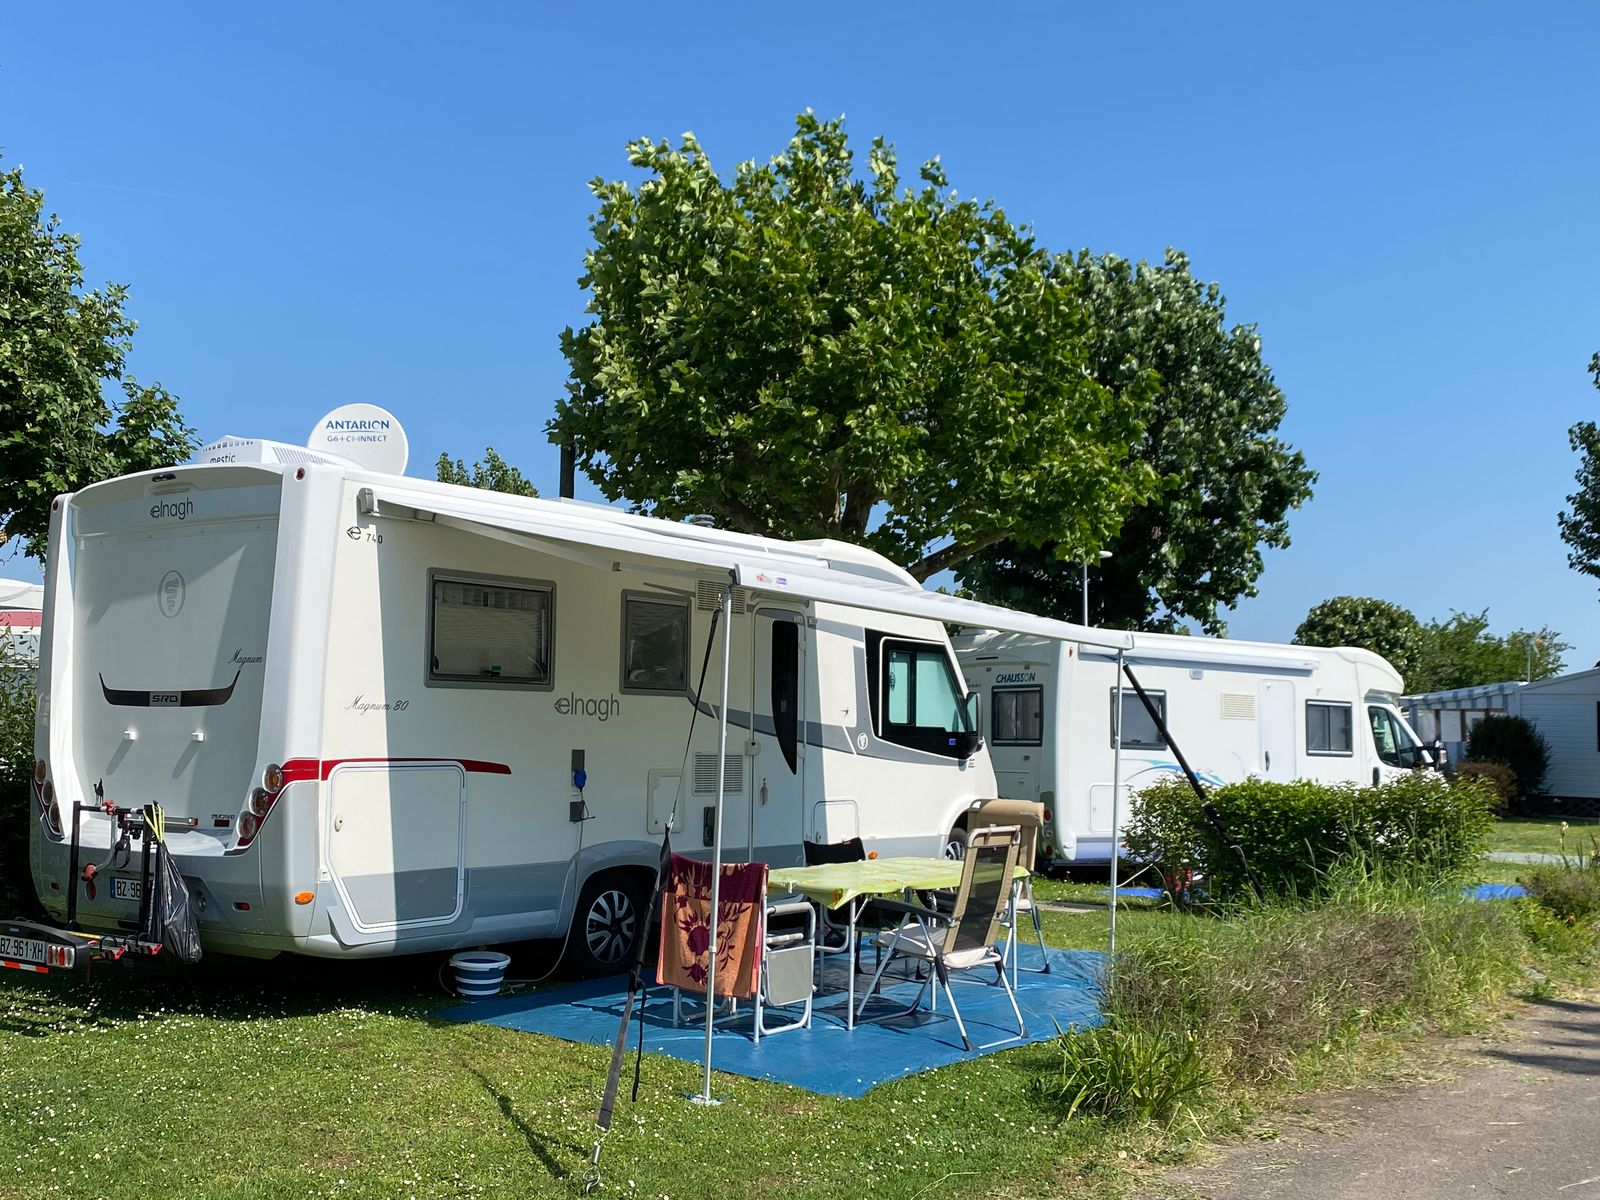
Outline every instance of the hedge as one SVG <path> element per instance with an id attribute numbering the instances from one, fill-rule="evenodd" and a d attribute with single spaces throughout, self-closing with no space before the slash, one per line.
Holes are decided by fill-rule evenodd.
<path id="1" fill-rule="evenodd" d="M 1227 833 L 1240 845 L 1268 895 L 1312 897 L 1325 893 L 1334 864 L 1351 861 L 1423 869 L 1446 879 L 1464 875 L 1486 852 L 1497 799 L 1490 788 L 1472 781 L 1451 782 L 1437 775 L 1419 772 L 1379 787 L 1251 780 L 1210 789 L 1207 793 Z M 1201 803 L 1185 781 L 1173 778 L 1140 790 L 1124 834 L 1128 854 L 1136 861 L 1156 864 L 1169 881 L 1200 877 L 1206 897 L 1225 902 L 1248 897 L 1252 890 L 1241 863 L 1203 813 Z"/>

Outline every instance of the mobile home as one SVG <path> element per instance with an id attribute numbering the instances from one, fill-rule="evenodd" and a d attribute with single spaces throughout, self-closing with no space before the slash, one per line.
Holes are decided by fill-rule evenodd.
<path id="1" fill-rule="evenodd" d="M 908 574 L 866 549 L 832 542 L 788 543 L 642 517 L 595 505 L 508 496 L 380 472 L 305 447 L 229 440 L 187 466 L 126 476 L 57 498 L 52 515 L 37 730 L 32 875 L 47 912 L 61 921 L 71 897 L 86 929 L 124 927 L 138 908 L 139 888 L 111 862 L 92 883 L 70 873 L 72 827 L 81 828 L 83 861 L 111 859 L 112 824 L 100 806 L 164 805 L 168 845 L 191 890 L 206 948 L 244 954 L 379 955 L 569 934 L 578 964 L 600 970 L 625 962 L 669 817 L 676 849 L 704 852 L 719 803 L 730 856 L 798 864 L 802 842 L 861 838 L 881 854 L 936 853 L 970 804 L 997 791 L 945 630 L 945 621 L 1004 625 L 1040 636 L 1129 640 L 925 592 Z M 727 638 L 730 741 L 719 773 L 718 710 L 723 638 Z"/>
<path id="2" fill-rule="evenodd" d="M 1221 783 L 1253 778 L 1375 783 L 1433 762 L 1399 712 L 1400 677 L 1382 657 L 1360 648 L 1325 649 L 1194 637 L 1137 633 L 1125 658 L 1156 705 L 1169 732 L 1203 782 Z M 1112 843 L 1113 783 L 1108 749 L 1120 744 L 1125 796 L 1180 769 L 1133 689 L 1124 683 L 1119 721 L 1115 653 L 1104 648 L 993 630 L 963 632 L 953 642 L 968 688 L 979 696 L 983 727 L 1002 797 L 1041 801 L 1046 807 L 1045 858 L 1056 864 L 1109 862 Z"/>

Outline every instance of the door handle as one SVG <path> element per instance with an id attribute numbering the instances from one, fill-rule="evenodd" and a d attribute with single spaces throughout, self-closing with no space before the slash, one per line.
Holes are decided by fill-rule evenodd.
<path id="1" fill-rule="evenodd" d="M 1266 773 L 1270 773 L 1271 767 L 1271 760 L 1270 751 L 1264 751 L 1264 765 Z"/>
<path id="2" fill-rule="evenodd" d="M 1372 773 L 1372 782 L 1374 787 L 1380 786 L 1381 780 L 1380 768 L 1374 766 Z"/>

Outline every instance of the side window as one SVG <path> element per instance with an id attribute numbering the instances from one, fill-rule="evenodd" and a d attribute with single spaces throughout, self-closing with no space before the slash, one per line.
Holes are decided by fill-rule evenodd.
<path id="1" fill-rule="evenodd" d="M 1353 709 L 1350 703 L 1308 700 L 1306 704 L 1306 742 L 1308 755 L 1337 756 L 1349 756 L 1353 754 Z"/>
<path id="2" fill-rule="evenodd" d="M 773 621 L 771 644 L 771 710 L 776 738 L 785 762 L 792 774 L 797 773 L 799 727 L 799 626 L 791 621 Z"/>
<path id="3" fill-rule="evenodd" d="M 429 665 L 429 683 L 543 687 L 551 686 L 553 585 L 434 575 L 431 581 Z"/>
<path id="4" fill-rule="evenodd" d="M 622 604 L 621 690 L 625 692 L 681 694 L 687 692 L 690 607 L 687 598 L 679 599 L 654 593 L 624 593 Z"/>
<path id="5" fill-rule="evenodd" d="M 1112 726 L 1111 745 L 1116 746 L 1118 728 L 1122 731 L 1121 748 L 1148 749 L 1165 749 L 1166 745 L 1156 725 L 1137 694 L 1130 689 L 1123 689 L 1121 721 L 1116 711 L 1116 689 L 1110 689 L 1110 703 L 1112 714 Z M 1168 720 L 1167 699 L 1164 691 L 1152 691 L 1147 688 L 1146 693 L 1159 713 L 1163 724 Z"/>
<path id="6" fill-rule="evenodd" d="M 991 716 L 992 742 L 996 745 L 1042 745 L 1042 687 L 1024 688 L 995 688 L 992 693 Z"/>
<path id="7" fill-rule="evenodd" d="M 901 639 L 867 631 L 867 647 L 869 695 L 877 736 L 886 741 L 949 757 L 965 758 L 971 753 L 974 741 L 963 691 L 945 645 Z"/>

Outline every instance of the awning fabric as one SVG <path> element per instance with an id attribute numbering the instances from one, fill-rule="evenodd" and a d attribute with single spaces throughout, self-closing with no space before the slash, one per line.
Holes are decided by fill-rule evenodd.
<path id="1" fill-rule="evenodd" d="M 597 505 L 514 497 L 410 481 L 396 482 L 395 477 L 349 472 L 355 482 L 371 481 L 360 493 L 363 513 L 444 523 L 609 569 L 613 562 L 721 573 L 731 582 L 760 593 L 930 618 L 948 623 L 1003 630 L 1113 649 L 1129 649 L 1134 641 L 1128 633 L 1090 628 L 925 590 L 898 569 L 812 546 L 648 518 Z"/>

